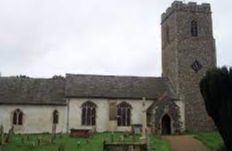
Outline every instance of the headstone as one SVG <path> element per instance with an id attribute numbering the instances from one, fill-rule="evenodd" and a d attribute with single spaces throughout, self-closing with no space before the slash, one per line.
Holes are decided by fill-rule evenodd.
<path id="1" fill-rule="evenodd" d="M 56 134 L 56 126 L 57 128 L 56 124 L 53 124 L 52 127 L 52 134 Z"/>
<path id="2" fill-rule="evenodd" d="M 111 142 L 114 142 L 114 134 L 112 132 L 110 136 L 111 136 Z"/>
<path id="3" fill-rule="evenodd" d="M 14 127 L 12 126 L 9 130 L 7 135 L 6 138 L 6 143 L 10 143 L 12 136 L 13 138 L 14 131 Z"/>
<path id="4" fill-rule="evenodd" d="M 120 138 L 123 143 L 124 141 L 125 140 L 123 135 L 120 135 Z"/>
<path id="5" fill-rule="evenodd" d="M 139 134 L 141 134 L 142 130 L 142 126 L 143 128 L 142 124 L 133 124 L 132 127 L 132 133 Z"/>
<path id="6" fill-rule="evenodd" d="M 62 138 L 63 136 L 62 132 L 61 134 L 60 132 L 59 138 Z"/>
<path id="7" fill-rule="evenodd" d="M 29 135 L 26 136 L 28 142 L 30 139 Z"/>
<path id="8" fill-rule="evenodd" d="M 146 142 L 148 151 L 149 150 L 151 150 L 150 137 L 147 137 Z"/>
<path id="9" fill-rule="evenodd" d="M 0 127 L 0 141 L 1 139 L 0 145 L 4 144 L 4 128 L 2 124 Z"/>
<path id="10" fill-rule="evenodd" d="M 37 143 L 39 147 L 41 143 L 41 141 L 39 137 L 38 136 L 37 139 Z"/>
<path id="11" fill-rule="evenodd" d="M 88 138 L 86 141 L 86 144 L 89 144 L 90 142 Z"/>
<path id="12" fill-rule="evenodd" d="M 58 150 L 59 151 L 65 151 L 65 145 L 64 144 L 60 144 Z"/>
<path id="13" fill-rule="evenodd" d="M 135 134 L 133 132 L 132 137 L 132 142 L 134 143 L 136 140 Z"/>
<path id="14" fill-rule="evenodd" d="M 23 136 L 21 139 L 21 143 L 24 144 L 25 143 L 24 138 Z"/>
<path id="15" fill-rule="evenodd" d="M 79 149 L 81 144 L 79 140 L 77 143 L 77 151 Z"/>
<path id="16" fill-rule="evenodd" d="M 32 144 L 33 148 L 34 147 L 36 146 L 36 142 L 33 141 Z"/>
<path id="17" fill-rule="evenodd" d="M 56 128 L 57 128 L 56 124 L 53 124 L 52 127 L 52 143 L 56 137 Z"/>

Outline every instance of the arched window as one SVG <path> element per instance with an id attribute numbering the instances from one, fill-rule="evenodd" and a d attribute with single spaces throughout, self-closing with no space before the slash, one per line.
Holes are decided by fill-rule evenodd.
<path id="1" fill-rule="evenodd" d="M 88 126 L 92 126 L 96 124 L 96 104 L 95 104 L 92 102 L 88 101 L 82 104 L 82 125 Z"/>
<path id="2" fill-rule="evenodd" d="M 191 34 L 193 37 L 197 37 L 198 35 L 198 25 L 197 21 L 193 20 L 191 23 Z"/>
<path id="3" fill-rule="evenodd" d="M 120 103 L 117 107 L 117 122 L 118 126 L 130 126 L 131 122 L 131 108 L 132 108 L 128 103 L 124 102 Z"/>
<path id="4" fill-rule="evenodd" d="M 53 124 L 58 124 L 59 122 L 59 114 L 57 110 L 56 109 L 53 113 Z"/>
<path id="5" fill-rule="evenodd" d="M 16 109 L 13 113 L 13 125 L 23 125 L 23 113 L 20 109 Z"/>

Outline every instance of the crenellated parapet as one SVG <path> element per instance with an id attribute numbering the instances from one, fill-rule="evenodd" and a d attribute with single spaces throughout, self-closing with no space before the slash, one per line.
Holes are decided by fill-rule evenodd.
<path id="1" fill-rule="evenodd" d="M 162 14 L 161 19 L 162 20 L 161 23 L 162 23 L 175 11 L 183 11 L 188 12 L 205 13 L 211 13 L 211 8 L 209 3 L 206 3 L 198 4 L 195 2 L 184 3 L 181 1 L 174 1 L 170 7 Z"/>

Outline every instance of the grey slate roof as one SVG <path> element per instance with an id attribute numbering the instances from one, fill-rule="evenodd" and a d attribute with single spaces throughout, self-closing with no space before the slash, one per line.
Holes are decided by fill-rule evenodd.
<path id="1" fill-rule="evenodd" d="M 0 104 L 31 104 L 58 105 L 65 105 L 65 102 L 64 97 L 65 99 L 64 92 L 65 81 L 63 78 L 41 79 L 36 79 L 25 77 L 0 77 Z"/>
<path id="2" fill-rule="evenodd" d="M 113 98 L 136 99 L 140 99 L 145 96 L 148 99 L 156 99 L 164 94 L 172 98 L 177 98 L 172 88 L 171 84 L 167 78 L 144 77 L 139 77 L 117 76 L 111 76 L 89 75 L 82 75 L 66 74 L 66 86 L 65 91 L 66 97 L 70 97 L 95 98 Z"/>
<path id="3" fill-rule="evenodd" d="M 168 96 L 171 98 L 177 98 L 168 79 L 164 78 L 144 77 L 115 76 L 86 75 L 81 75 L 67 74 L 65 78 L 59 77 L 47 79 L 43 79 L 23 77 L 0 77 L 0 104 L 17 104 L 46 105 L 66 105 L 65 98 L 101 98 L 124 99 L 142 99 L 142 97 L 146 97 L 148 99 L 156 99 L 164 95 Z"/>

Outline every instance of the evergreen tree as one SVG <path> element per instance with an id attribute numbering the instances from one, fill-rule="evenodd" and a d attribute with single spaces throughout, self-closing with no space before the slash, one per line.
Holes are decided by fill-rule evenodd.
<path id="1" fill-rule="evenodd" d="M 215 68 L 208 70 L 206 74 L 203 78 L 200 83 L 200 90 L 205 102 L 206 109 L 209 115 L 213 119 L 216 126 L 224 141 L 226 147 L 228 151 L 232 151 L 232 68 L 228 69 L 225 67 L 221 67 L 223 68 Z"/>

